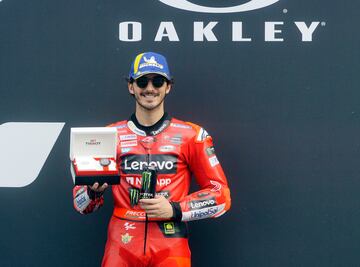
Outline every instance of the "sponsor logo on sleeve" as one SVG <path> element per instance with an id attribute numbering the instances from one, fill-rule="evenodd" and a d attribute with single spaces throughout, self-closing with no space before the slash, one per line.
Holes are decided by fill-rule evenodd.
<path id="1" fill-rule="evenodd" d="M 205 150 L 208 156 L 211 156 L 215 154 L 215 150 L 213 146 L 206 148 Z"/>
<path id="2" fill-rule="evenodd" d="M 210 180 L 210 183 L 214 186 L 211 190 L 212 192 L 216 192 L 221 190 L 222 189 L 222 185 L 218 182 L 213 180 Z"/>
<path id="3" fill-rule="evenodd" d="M 218 214 L 222 213 L 225 208 L 225 204 L 221 204 L 221 205 L 214 206 L 201 209 L 192 211 L 184 212 L 183 213 L 182 220 L 184 221 L 188 221 L 201 219 L 218 216 Z"/>
<path id="4" fill-rule="evenodd" d="M 219 164 L 219 162 L 216 156 L 213 156 L 209 158 L 209 160 L 211 167 L 213 167 Z"/>
<path id="5" fill-rule="evenodd" d="M 190 210 L 193 210 L 205 208 L 209 207 L 216 206 L 217 203 L 216 202 L 215 198 L 209 198 L 207 199 L 199 200 L 195 200 L 191 201 L 188 203 Z"/>
<path id="6" fill-rule="evenodd" d="M 200 142 L 204 141 L 205 139 L 210 138 L 210 136 L 207 131 L 202 128 L 201 128 L 197 136 L 197 139 L 196 140 Z"/>
<path id="7" fill-rule="evenodd" d="M 75 204 L 78 209 L 78 210 L 82 211 L 86 209 L 86 208 L 89 204 L 91 201 L 87 193 L 83 187 L 82 189 L 80 189 L 76 195 L 75 200 Z"/>
<path id="8" fill-rule="evenodd" d="M 212 216 L 216 214 L 219 210 L 219 208 L 217 207 L 208 207 L 210 208 L 205 208 L 200 210 L 192 211 L 191 214 L 191 218 L 194 219 L 198 219 L 207 218 Z"/>

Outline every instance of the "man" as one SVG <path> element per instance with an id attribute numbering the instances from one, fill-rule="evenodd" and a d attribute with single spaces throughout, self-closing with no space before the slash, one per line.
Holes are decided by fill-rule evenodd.
<path id="1" fill-rule="evenodd" d="M 197 125 L 172 118 L 164 111 L 164 99 L 171 90 L 173 81 L 165 57 L 156 53 L 148 52 L 137 55 L 132 65 L 128 79 L 128 90 L 136 102 L 135 112 L 130 119 L 112 124 L 108 127 L 116 127 L 118 132 L 118 161 L 121 171 L 121 184 L 112 186 L 115 207 L 108 229 L 108 238 L 102 263 L 105 267 L 126 266 L 187 267 L 191 265 L 187 236 L 187 221 L 209 218 L 219 217 L 229 209 L 231 204 L 230 193 L 225 176 L 214 151 L 212 139 L 204 129 Z M 96 183 L 92 186 L 76 186 L 73 191 L 75 208 L 82 214 L 93 212 L 102 205 L 104 200 L 102 194 L 109 185 Z M 150 166 L 156 167 L 157 173 L 156 197 L 152 199 L 138 199 L 142 174 Z M 190 179 L 193 173 L 201 189 L 189 195 Z"/>

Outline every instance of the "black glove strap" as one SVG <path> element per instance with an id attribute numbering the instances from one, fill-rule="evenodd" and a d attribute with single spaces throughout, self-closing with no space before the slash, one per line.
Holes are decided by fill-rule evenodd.
<path id="1" fill-rule="evenodd" d="M 175 221 L 176 221 L 180 222 L 182 218 L 182 212 L 181 207 L 179 203 L 180 202 L 170 202 L 171 205 L 173 210 L 173 215 L 172 219 Z"/>

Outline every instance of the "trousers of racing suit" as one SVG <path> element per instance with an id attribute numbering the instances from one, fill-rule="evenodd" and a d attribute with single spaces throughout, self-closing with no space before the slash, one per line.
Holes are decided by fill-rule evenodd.
<path id="1" fill-rule="evenodd" d="M 112 185 L 112 191 L 114 199 L 114 211 L 108 227 L 108 236 L 102 266 L 109 267 L 121 266 L 138 267 L 142 266 L 153 267 L 186 267 L 191 265 L 186 221 L 220 217 L 231 207 L 230 192 L 225 175 L 215 153 L 211 136 L 200 126 L 172 118 L 166 112 L 161 120 L 151 127 L 142 127 L 133 114 L 129 120 L 115 123 L 108 127 L 117 127 L 118 135 L 117 162 L 120 167 L 121 182 L 117 185 Z M 141 184 L 141 173 L 150 165 L 156 166 L 158 171 L 157 176 L 156 194 L 166 197 L 172 206 L 174 215 L 172 219 L 160 218 L 147 218 L 146 213 L 136 204 Z M 73 192 L 75 209 L 83 214 L 91 213 L 103 205 L 104 201 L 102 194 L 96 193 L 86 186 L 75 186 Z M 189 194 L 190 182 L 193 174 L 201 190 Z"/>

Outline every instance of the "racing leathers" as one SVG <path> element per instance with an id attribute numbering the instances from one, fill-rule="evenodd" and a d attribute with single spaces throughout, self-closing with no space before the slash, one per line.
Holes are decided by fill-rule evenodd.
<path id="1" fill-rule="evenodd" d="M 110 267 L 117 266 L 190 266 L 190 252 L 187 240 L 187 226 L 185 222 L 194 220 L 219 217 L 229 209 L 231 204 L 230 193 L 224 173 L 215 153 L 211 136 L 201 127 L 192 123 L 181 121 L 170 117 L 166 112 L 161 120 L 151 127 L 142 127 L 133 114 L 128 121 L 121 121 L 108 126 L 117 128 L 118 133 L 117 162 L 120 167 L 121 180 L 119 185 L 113 185 L 112 190 L 114 201 L 114 212 L 109 224 L 107 241 L 102 266 Z M 147 166 L 155 166 L 157 170 L 157 180 L 156 193 L 168 199 L 173 209 L 173 218 L 169 219 L 161 218 L 147 218 L 146 214 L 137 203 L 138 193 L 141 187 L 141 175 Z M 83 214 L 91 213 L 103 205 L 104 200 L 102 195 L 93 191 L 87 186 L 75 186 L 73 192 L 75 209 Z M 199 191 L 189 194 L 190 181 L 193 173 L 197 183 L 201 187 Z"/>

